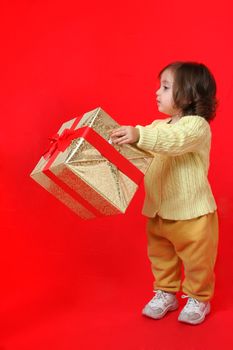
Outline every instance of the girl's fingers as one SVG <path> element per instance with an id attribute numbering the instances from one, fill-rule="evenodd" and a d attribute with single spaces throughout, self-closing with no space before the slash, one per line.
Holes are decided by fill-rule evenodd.
<path id="1" fill-rule="evenodd" d="M 127 136 L 121 136 L 123 137 L 118 137 L 118 138 L 111 140 L 114 142 L 112 143 L 118 144 L 127 143 L 129 140 Z"/>
<path id="2" fill-rule="evenodd" d="M 124 136 L 125 135 L 125 131 L 123 130 L 118 130 L 114 131 L 111 135 L 111 137 L 117 137 Z"/>
<path id="3" fill-rule="evenodd" d="M 111 136 L 122 136 L 126 134 L 126 129 L 123 127 L 121 127 L 112 131 Z"/>

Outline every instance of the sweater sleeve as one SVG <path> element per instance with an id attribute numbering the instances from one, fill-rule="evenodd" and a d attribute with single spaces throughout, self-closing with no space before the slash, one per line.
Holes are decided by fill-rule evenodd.
<path id="1" fill-rule="evenodd" d="M 174 124 L 161 123 L 153 125 L 153 122 L 151 125 L 144 127 L 139 125 L 135 127 L 137 127 L 139 131 L 140 135 L 139 140 L 137 144 L 138 147 L 145 150 L 163 154 L 168 154 L 172 156 L 177 156 L 189 152 L 197 151 L 200 146 L 201 146 L 203 141 L 210 136 L 210 128 L 208 122 L 204 118 L 197 116 L 185 116 L 180 119 L 180 121 Z"/>

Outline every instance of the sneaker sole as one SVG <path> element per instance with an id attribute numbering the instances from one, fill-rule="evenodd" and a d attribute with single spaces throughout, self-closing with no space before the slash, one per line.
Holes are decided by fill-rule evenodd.
<path id="1" fill-rule="evenodd" d="M 178 316 L 178 321 L 184 323 L 193 325 L 197 325 L 201 323 L 205 320 L 205 318 L 210 312 L 210 305 L 208 305 L 206 309 L 206 310 L 201 317 L 195 320 L 189 320 L 191 321 L 180 319 L 179 318 Z"/>
<path id="2" fill-rule="evenodd" d="M 153 309 L 150 308 L 151 312 L 151 314 L 147 313 L 147 312 L 144 308 L 142 311 L 142 315 L 150 318 L 158 320 L 159 319 L 163 318 L 168 312 L 177 310 L 179 307 L 178 302 L 177 304 L 170 306 L 167 307 L 163 312 L 164 313 L 158 314 L 153 316 Z"/>

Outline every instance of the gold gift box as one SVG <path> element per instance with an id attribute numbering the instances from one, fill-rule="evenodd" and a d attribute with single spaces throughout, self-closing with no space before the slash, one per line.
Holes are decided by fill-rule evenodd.
<path id="1" fill-rule="evenodd" d="M 96 109 L 86 113 L 80 118 L 75 118 L 63 124 L 58 132 L 56 141 L 52 142 L 50 150 L 46 156 L 42 156 L 40 160 L 30 175 L 38 183 L 82 218 L 87 219 L 94 218 L 100 216 L 113 215 L 125 212 L 148 168 L 152 160 L 153 156 L 148 152 L 143 151 L 132 145 L 110 145 L 109 141 L 112 130 L 120 126 L 101 108 Z M 65 140 L 65 144 L 60 148 L 60 139 L 64 139 L 67 129 L 70 134 Z M 96 138 L 94 143 L 91 138 Z M 114 164 L 116 158 L 117 164 Z"/>

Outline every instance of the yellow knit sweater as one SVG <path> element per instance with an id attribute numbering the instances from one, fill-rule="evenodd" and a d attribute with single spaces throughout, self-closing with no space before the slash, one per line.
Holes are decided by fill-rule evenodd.
<path id="1" fill-rule="evenodd" d="M 216 204 L 207 178 L 208 174 L 211 137 L 211 132 L 209 124 L 204 118 L 197 116 L 184 116 L 177 122 L 173 124 L 168 124 L 168 119 L 155 121 L 151 124 L 144 127 L 139 125 L 135 126 L 139 129 L 140 136 L 137 146 L 142 149 L 153 152 L 154 158 L 150 167 L 145 176 L 145 187 L 146 195 L 143 210 L 143 214 L 149 217 L 153 217 L 157 214 L 163 218 L 174 220 L 185 220 L 197 217 L 212 212 L 216 210 Z"/>

